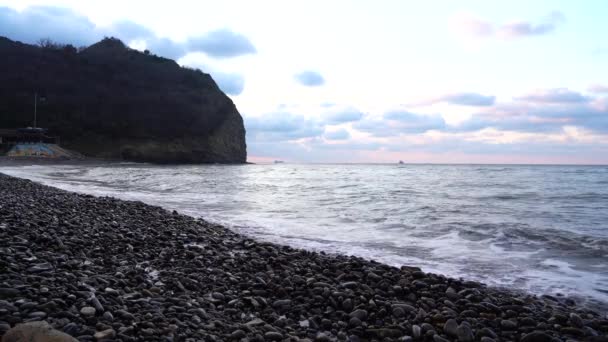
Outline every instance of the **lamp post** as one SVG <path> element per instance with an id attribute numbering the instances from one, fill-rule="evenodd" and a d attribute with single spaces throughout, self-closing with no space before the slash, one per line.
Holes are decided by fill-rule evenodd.
<path id="1" fill-rule="evenodd" d="M 34 120 L 33 127 L 36 128 L 37 124 L 37 92 L 35 92 L 34 101 Z"/>

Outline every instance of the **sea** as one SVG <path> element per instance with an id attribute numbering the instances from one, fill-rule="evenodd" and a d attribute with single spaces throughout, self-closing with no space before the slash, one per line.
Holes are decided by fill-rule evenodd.
<path id="1" fill-rule="evenodd" d="M 573 299 L 582 305 L 608 312 L 608 166 L 353 164 L 271 164 L 172 166 L 128 163 L 69 165 L 0 166 L 0 172 L 75 192 L 141 201 L 221 224 L 253 238 L 316 251 L 354 255 L 396 266 L 407 265 L 421 267 L 424 271 L 483 282 L 491 286 Z"/>

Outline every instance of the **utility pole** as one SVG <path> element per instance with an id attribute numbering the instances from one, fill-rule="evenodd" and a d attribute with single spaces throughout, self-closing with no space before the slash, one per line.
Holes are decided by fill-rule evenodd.
<path id="1" fill-rule="evenodd" d="M 33 127 L 36 128 L 37 124 L 37 92 L 35 92 L 34 100 L 34 120 Z"/>

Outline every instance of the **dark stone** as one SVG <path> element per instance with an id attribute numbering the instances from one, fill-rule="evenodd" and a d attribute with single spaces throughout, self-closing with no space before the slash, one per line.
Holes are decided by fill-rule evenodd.
<path id="1" fill-rule="evenodd" d="M 230 336 L 230 339 L 236 340 L 240 340 L 240 339 L 245 337 L 246 335 L 245 331 L 239 329 L 234 331 L 233 331 Z"/>
<path id="2" fill-rule="evenodd" d="M 584 325 L 582 318 L 577 314 L 575 313 L 570 313 L 570 321 L 573 326 L 577 328 L 582 328 Z"/>
<path id="3" fill-rule="evenodd" d="M 465 342 L 470 342 L 474 341 L 474 336 L 472 331 L 469 325 L 467 324 L 462 323 L 458 326 L 457 331 L 457 335 L 458 341 Z"/>
<path id="4" fill-rule="evenodd" d="M 421 336 L 421 327 L 417 325 L 413 325 L 412 328 L 412 335 L 414 339 L 419 339 Z"/>
<path id="5" fill-rule="evenodd" d="M 440 336 L 441 335 L 436 334 L 434 335 L 433 336 L 433 340 L 436 342 L 448 342 L 451 341 L 447 339 Z"/>
<path id="6" fill-rule="evenodd" d="M 521 338 L 520 342 L 552 342 L 553 340 L 551 336 L 546 334 L 546 333 L 535 331 L 536 332 L 532 332 L 525 335 Z"/>
<path id="7" fill-rule="evenodd" d="M 452 337 L 457 337 L 458 335 L 458 324 L 456 320 L 454 319 L 448 319 L 444 325 L 443 327 L 443 331 L 448 335 Z"/>
<path id="8" fill-rule="evenodd" d="M 265 339 L 271 341 L 280 341 L 283 339 L 283 335 L 280 333 L 272 331 L 264 333 L 264 337 Z"/>
<path id="9" fill-rule="evenodd" d="M 354 310 L 356 311 L 351 312 L 349 316 L 351 317 L 355 317 L 362 321 L 364 321 L 366 320 L 368 316 L 368 312 L 366 310 L 360 309 Z"/>
<path id="10" fill-rule="evenodd" d="M 0 288 L 0 298 L 12 297 L 16 296 L 20 294 L 20 292 L 18 289 L 10 288 Z"/>
<path id="11" fill-rule="evenodd" d="M 501 327 L 506 330 L 513 330 L 517 329 L 517 323 L 510 320 L 501 320 Z"/>

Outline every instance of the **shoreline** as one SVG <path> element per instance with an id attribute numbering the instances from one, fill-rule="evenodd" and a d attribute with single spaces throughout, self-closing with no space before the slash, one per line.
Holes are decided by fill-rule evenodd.
<path id="1" fill-rule="evenodd" d="M 73 193 L 0 174 L 0 235 L 3 240 L 0 285 L 0 335 L 10 326 L 29 320 L 45 320 L 55 327 L 83 340 L 93 340 L 96 332 L 112 329 L 117 340 L 183 340 L 190 338 L 213 340 L 299 340 L 409 340 L 466 340 L 540 340 L 552 337 L 604 341 L 608 332 L 608 319 L 598 313 L 565 301 L 488 287 L 482 284 L 423 272 L 415 267 L 393 267 L 356 257 L 311 252 L 254 240 L 221 226 L 142 203 Z M 93 315 L 81 313 L 83 307 L 94 307 Z"/>

